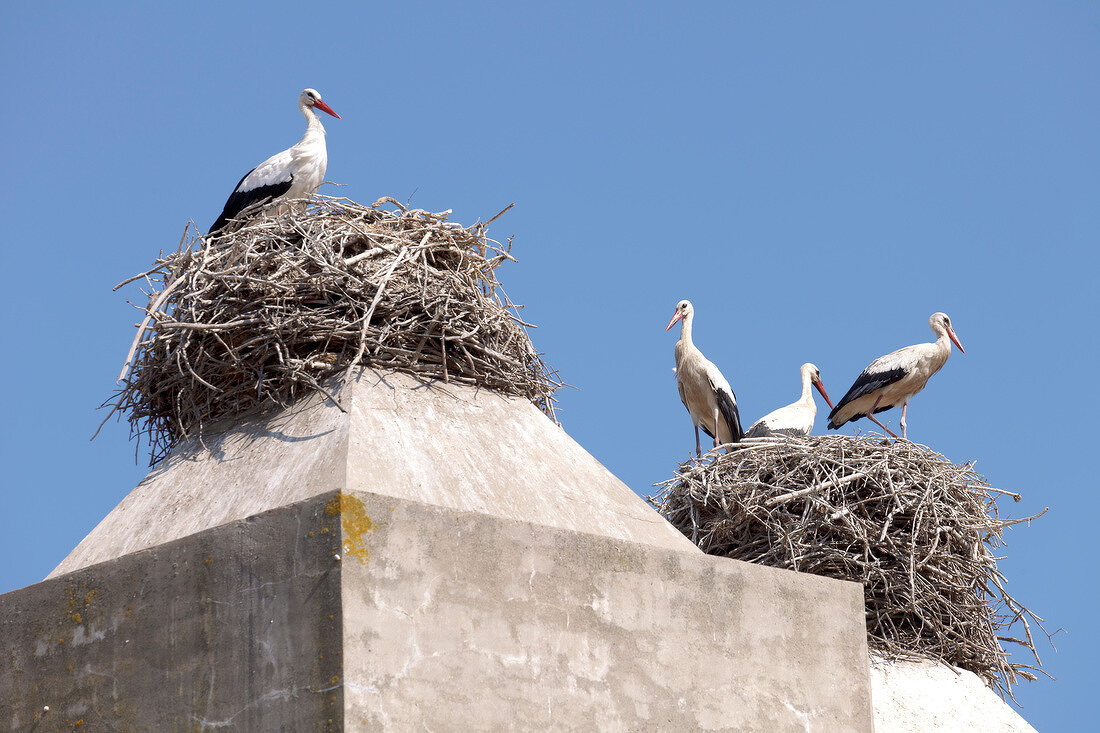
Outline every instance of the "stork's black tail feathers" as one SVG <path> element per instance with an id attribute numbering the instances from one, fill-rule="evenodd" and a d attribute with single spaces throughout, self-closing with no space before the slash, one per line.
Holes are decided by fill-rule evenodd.
<path id="1" fill-rule="evenodd" d="M 276 199 L 289 191 L 293 182 L 293 175 L 288 180 L 272 184 L 262 185 L 245 190 L 241 190 L 242 183 L 254 171 L 251 171 L 243 177 L 227 200 L 222 212 L 207 233 L 213 234 L 220 230 L 235 217 L 247 208 Z"/>
<path id="2" fill-rule="evenodd" d="M 739 442 L 745 436 L 740 422 L 738 409 L 736 403 L 736 397 L 732 393 L 728 394 L 721 388 L 716 391 L 717 402 L 720 414 L 726 422 L 731 432 L 731 442 L 735 443 Z"/>
<path id="3" fill-rule="evenodd" d="M 831 430 L 837 430 L 845 423 L 834 423 L 835 416 L 840 409 L 847 404 L 842 398 L 830 412 L 828 417 L 827 428 Z"/>
<path id="4" fill-rule="evenodd" d="M 873 370 L 874 363 L 860 374 L 846 394 L 841 398 L 830 412 L 827 427 L 833 430 L 838 429 L 847 422 L 852 422 L 866 416 L 866 414 L 853 415 L 843 422 L 835 423 L 835 417 L 839 411 L 856 399 L 874 392 L 898 381 L 905 377 L 907 373 L 904 369 L 896 368 Z M 873 412 L 877 413 L 890 409 L 895 405 L 891 403 L 880 407 Z"/>

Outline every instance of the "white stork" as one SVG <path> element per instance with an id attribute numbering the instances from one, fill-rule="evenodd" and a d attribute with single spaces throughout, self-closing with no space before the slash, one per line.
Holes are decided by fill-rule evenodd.
<path id="1" fill-rule="evenodd" d="M 964 350 L 952 329 L 950 318 L 941 311 L 930 315 L 929 326 L 938 337 L 935 342 L 908 346 L 874 360 L 857 378 L 852 386 L 831 412 L 828 428 L 836 429 L 848 422 L 866 416 L 895 438 L 899 437 L 876 419 L 873 415 L 901 404 L 902 408 L 901 425 L 903 438 L 907 439 L 906 416 L 909 400 L 923 388 L 931 376 L 943 366 L 951 353 L 951 341 L 965 354 Z"/>
<path id="2" fill-rule="evenodd" d="M 327 153 L 324 128 L 314 110 L 319 109 L 338 119 L 339 115 L 326 104 L 316 90 L 307 88 L 298 97 L 298 108 L 308 122 L 306 133 L 297 144 L 267 159 L 244 176 L 230 195 L 220 215 L 209 230 L 210 235 L 217 232 L 242 211 L 255 203 L 280 199 L 290 200 L 309 196 L 316 192 L 323 180 L 327 167 Z"/>
<path id="3" fill-rule="evenodd" d="M 820 370 L 813 363 L 805 363 L 800 368 L 802 387 L 801 397 L 798 401 L 773 411 L 760 419 L 750 427 L 745 437 L 753 438 L 781 434 L 797 436 L 807 436 L 812 431 L 816 414 L 816 404 L 811 391 L 811 385 L 817 389 L 831 408 L 832 404 L 821 380 Z"/>
<path id="4" fill-rule="evenodd" d="M 677 305 L 673 316 L 666 328 L 666 332 L 678 321 L 682 321 L 680 336 L 675 346 L 676 378 L 679 393 L 695 427 L 697 457 L 702 455 L 699 434 L 700 428 L 714 440 L 714 446 L 740 441 L 743 435 L 735 395 L 728 382 L 714 364 L 705 358 L 692 341 L 691 334 L 693 315 L 693 306 L 688 300 L 682 300 Z"/>

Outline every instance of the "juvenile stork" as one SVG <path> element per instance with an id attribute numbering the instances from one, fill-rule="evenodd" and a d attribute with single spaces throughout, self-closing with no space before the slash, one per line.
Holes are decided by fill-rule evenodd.
<path id="1" fill-rule="evenodd" d="M 769 413 L 751 426 L 745 437 L 754 438 L 779 434 L 797 436 L 807 436 L 812 431 L 816 414 L 816 405 L 811 389 L 811 385 L 817 389 L 831 408 L 832 404 L 821 380 L 820 370 L 813 363 L 805 363 L 800 368 L 802 387 L 801 397 L 798 401 Z"/>
<path id="2" fill-rule="evenodd" d="M 290 148 L 274 155 L 253 169 L 242 178 L 229 197 L 222 212 L 208 231 L 213 235 L 246 208 L 258 202 L 295 199 L 310 196 L 316 192 L 323 180 L 327 167 L 327 150 L 325 140 L 325 130 L 314 110 L 319 109 L 338 119 L 341 117 L 327 105 L 316 90 L 307 88 L 298 97 L 298 108 L 307 121 L 307 129 L 301 140 Z"/>
<path id="3" fill-rule="evenodd" d="M 692 420 L 695 430 L 697 456 L 701 456 L 700 428 L 714 440 L 714 446 L 740 441 L 743 436 L 735 395 L 728 382 L 714 364 L 705 358 L 692 341 L 693 306 L 688 300 L 682 300 L 676 306 L 674 314 L 666 329 L 666 333 L 678 321 L 682 321 L 680 335 L 675 347 L 676 378 L 679 394 Z"/>
<path id="4" fill-rule="evenodd" d="M 953 331 L 950 318 L 941 311 L 930 316 L 929 325 L 938 338 L 935 342 L 908 346 L 874 360 L 857 378 L 852 386 L 831 412 L 828 427 L 834 430 L 849 422 L 866 416 L 895 438 L 899 437 L 875 418 L 873 414 L 902 405 L 901 425 L 903 438 L 907 439 L 906 417 L 909 400 L 923 388 L 931 376 L 943 366 L 950 355 L 952 342 L 962 353 L 966 353 Z"/>

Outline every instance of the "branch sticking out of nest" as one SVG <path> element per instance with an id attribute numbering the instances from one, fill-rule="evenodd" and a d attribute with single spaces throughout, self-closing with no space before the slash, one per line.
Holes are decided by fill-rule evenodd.
<path id="1" fill-rule="evenodd" d="M 446 220 L 449 214 L 410 210 L 387 196 L 368 208 L 345 199 L 319 197 L 289 208 L 305 212 L 255 217 L 239 229 L 208 239 L 186 231 L 178 251 L 159 258 L 149 271 L 130 280 L 159 276 L 120 378 L 120 390 L 104 405 L 127 415 L 134 435 L 147 437 L 155 463 L 183 439 L 201 437 L 204 424 L 242 415 L 262 406 L 284 405 L 311 389 L 327 393 L 321 383 L 349 374 L 357 364 L 403 371 L 425 378 L 475 385 L 528 399 L 554 419 L 554 391 L 562 384 L 534 349 L 523 321 L 495 278 L 495 268 L 510 257 L 509 248 L 485 237 L 486 223 L 466 228 Z"/>
<path id="2" fill-rule="evenodd" d="M 650 500 L 662 515 L 707 553 L 861 583 L 864 587 L 867 628 L 871 647 L 888 655 L 936 659 L 976 673 L 999 692 L 1009 696 L 1019 677 L 1034 680 L 1040 664 L 1032 634 L 1032 622 L 1044 632 L 1042 620 L 1009 595 L 993 549 L 1003 545 L 1003 529 L 1042 515 L 1013 520 L 999 518 L 996 501 L 1001 496 L 1021 497 L 992 487 L 968 464 L 956 465 L 926 447 L 903 441 L 890 443 L 858 437 L 829 437 L 748 439 L 729 454 L 712 452 L 700 460 L 690 459 Z M 1012 662 L 1000 641 L 1025 647 L 1035 664 Z M 1003 635 L 1019 622 L 1025 639 Z"/>

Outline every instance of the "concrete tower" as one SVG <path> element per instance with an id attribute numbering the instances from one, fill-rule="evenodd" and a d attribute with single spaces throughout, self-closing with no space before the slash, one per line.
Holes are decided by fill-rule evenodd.
<path id="1" fill-rule="evenodd" d="M 860 586 L 704 555 L 527 401 L 463 386 L 421 383 L 406 375 L 366 370 L 336 392 L 344 411 L 319 396 L 224 430 L 163 460 L 71 553 L 44 582 L 0 596 L 4 665 L 12 672 L 0 676 L 0 726 L 16 729 L 239 730 L 496 729 L 694 729 L 870 731 L 873 724 Z"/>

